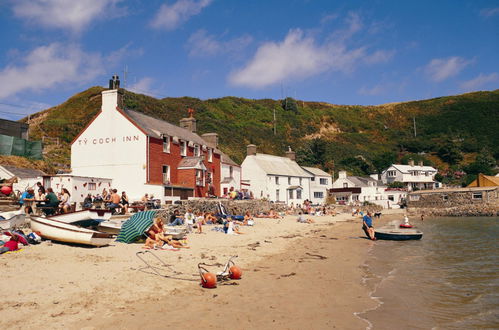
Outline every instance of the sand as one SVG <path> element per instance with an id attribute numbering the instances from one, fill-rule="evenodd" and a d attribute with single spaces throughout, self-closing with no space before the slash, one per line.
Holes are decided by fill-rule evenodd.
<path id="1" fill-rule="evenodd" d="M 0 328 L 100 329 L 105 328 L 136 329 L 145 327 L 157 329 L 178 327 L 232 329 L 332 329 L 363 329 L 369 324 L 353 313 L 376 307 L 377 302 L 369 298 L 366 287 L 362 284 L 363 268 L 369 250 L 376 242 L 365 239 L 360 229 L 361 219 L 346 213 L 335 216 L 312 217 L 316 224 L 297 224 L 295 215 L 281 219 L 256 219 L 254 227 L 242 227 L 243 235 L 228 235 L 210 230 L 211 226 L 204 226 L 205 234 L 189 234 L 188 241 L 190 248 L 177 251 L 153 251 L 168 267 L 164 267 L 148 253 L 142 255 L 162 276 L 158 275 L 137 257 L 135 253 L 145 251 L 140 244 L 128 244 L 114 243 L 110 246 L 99 248 L 87 248 L 51 242 L 27 247 L 21 251 L 0 256 L 0 266 L 2 270 L 0 316 Z M 233 255 L 238 255 L 236 262 L 243 270 L 243 279 L 219 284 L 216 289 L 204 289 L 199 286 L 198 263 L 223 264 Z M 383 215 L 383 221 L 402 217 L 393 209 L 393 215 Z M 223 268 L 219 266 L 207 267 L 215 273 Z"/>

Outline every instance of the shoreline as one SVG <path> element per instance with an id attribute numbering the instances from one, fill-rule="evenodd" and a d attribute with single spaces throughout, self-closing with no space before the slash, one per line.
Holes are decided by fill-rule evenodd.
<path id="1" fill-rule="evenodd" d="M 53 243 L 27 247 L 22 251 L 4 256 L 0 260 L 4 274 L 4 283 L 9 283 L 2 291 L 6 298 L 0 310 L 0 328 L 24 327 L 29 328 L 43 327 L 78 329 L 96 329 L 106 327 L 135 329 L 142 327 L 146 321 L 149 327 L 164 328 L 163 320 L 168 320 L 168 327 L 178 322 L 179 326 L 194 325 L 200 327 L 234 328 L 234 324 L 244 324 L 243 328 L 265 328 L 282 327 L 287 328 L 310 327 L 310 315 L 316 315 L 320 309 L 320 316 L 313 318 L 314 328 L 366 328 L 366 323 L 353 313 L 372 307 L 374 303 L 362 282 L 363 267 L 368 255 L 368 247 L 376 243 L 363 238 L 359 218 L 346 213 L 335 216 L 313 217 L 316 224 L 298 224 L 295 216 L 288 216 L 283 219 L 256 219 L 255 227 L 240 227 L 245 235 L 227 235 L 209 230 L 209 225 L 202 228 L 208 232 L 202 235 L 190 234 L 188 241 L 191 248 L 178 251 L 152 251 L 178 273 L 178 279 L 166 278 L 139 270 L 145 265 L 134 255 L 141 250 L 141 245 L 116 243 L 108 247 L 92 249 Z M 243 268 L 243 278 L 234 285 L 221 285 L 216 289 L 201 289 L 196 263 L 223 264 L 233 255 L 239 255 L 235 263 Z M 160 322 L 156 325 L 150 323 L 158 314 Z M 393 212 L 398 219 L 402 212 Z M 222 269 L 212 266 L 214 272 Z M 204 323 L 198 324 L 201 315 Z M 298 298 L 293 304 L 293 296 Z"/>

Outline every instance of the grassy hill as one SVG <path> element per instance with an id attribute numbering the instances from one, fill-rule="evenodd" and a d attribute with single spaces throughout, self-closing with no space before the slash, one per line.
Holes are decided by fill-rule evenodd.
<path id="1" fill-rule="evenodd" d="M 181 118 L 187 116 L 187 107 L 195 108 L 199 133 L 215 132 L 219 134 L 221 149 L 239 163 L 244 159 L 247 143 L 257 144 L 259 152 L 283 155 L 288 145 L 297 151 L 298 161 L 305 165 L 316 165 L 330 171 L 344 169 L 355 174 L 368 174 L 380 169 L 392 160 L 406 162 L 410 158 L 437 166 L 444 174 L 458 172 L 475 161 L 477 155 L 485 155 L 497 162 L 499 156 L 499 90 L 487 92 L 478 92 L 419 101 L 372 106 L 335 105 L 317 102 L 303 102 L 289 98 L 285 100 L 255 100 L 233 97 L 203 100 L 188 97 L 156 99 L 151 97 L 126 91 L 125 96 L 126 107 L 177 124 Z M 46 145 L 45 168 L 56 168 L 69 163 L 70 150 L 69 143 L 100 109 L 102 87 L 93 87 L 72 97 L 62 104 L 31 116 L 30 135 L 34 140 L 44 137 L 59 138 L 60 145 Z M 274 111 L 276 118 L 274 134 Z"/>

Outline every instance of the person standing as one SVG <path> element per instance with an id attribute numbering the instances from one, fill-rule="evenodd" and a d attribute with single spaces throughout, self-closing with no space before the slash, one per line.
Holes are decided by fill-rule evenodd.
<path id="1" fill-rule="evenodd" d="M 128 212 L 129 199 L 125 191 L 123 191 L 121 197 L 121 205 L 122 205 L 124 209 L 124 213 L 127 214 Z"/>
<path id="2" fill-rule="evenodd" d="M 371 240 L 376 240 L 375 233 L 373 226 L 373 222 L 370 211 L 369 213 L 368 211 L 367 213 L 364 217 L 363 215 L 363 228 L 364 230 L 368 235 Z"/>

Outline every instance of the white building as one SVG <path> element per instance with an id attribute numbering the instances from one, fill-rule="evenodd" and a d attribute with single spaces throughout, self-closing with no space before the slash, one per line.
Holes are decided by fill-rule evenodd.
<path id="1" fill-rule="evenodd" d="M 303 169 L 308 172 L 313 176 L 310 180 L 310 188 L 309 186 L 310 194 L 310 199 L 313 204 L 323 204 L 328 196 L 328 192 L 332 187 L 332 176 L 326 172 L 320 169 L 312 167 L 308 167 L 302 166 Z"/>
<path id="2" fill-rule="evenodd" d="M 430 166 L 423 166 L 422 161 L 416 166 L 413 161 L 409 161 L 409 165 L 394 164 L 381 173 L 381 179 L 384 184 L 389 184 L 397 181 L 403 183 L 408 191 L 414 190 L 415 188 L 423 190 L 437 188 L 437 182 L 435 182 L 435 175 L 437 174 L 437 170 Z"/>
<path id="3" fill-rule="evenodd" d="M 93 195 L 102 194 L 104 188 L 109 192 L 110 188 L 113 188 L 111 179 L 91 177 L 76 176 L 68 174 L 60 174 L 49 178 L 49 182 L 46 188 L 51 187 L 56 193 L 60 192 L 62 188 L 66 188 L 71 195 L 70 200 L 71 203 L 76 203 L 76 208 L 80 210 L 80 205 L 89 193 Z M 121 194 L 120 190 L 118 193 Z"/>
<path id="4" fill-rule="evenodd" d="M 390 189 L 381 182 L 371 177 L 347 176 L 346 171 L 340 171 L 338 179 L 333 183 L 333 187 L 330 191 L 331 195 L 335 197 L 337 202 L 352 205 L 360 205 L 365 202 L 379 205 L 385 208 L 398 208 L 402 200 L 406 198 L 407 193 L 405 190 L 395 189 Z"/>
<path id="5" fill-rule="evenodd" d="M 294 152 L 290 151 L 286 153 L 288 157 L 283 157 L 265 154 L 256 153 L 256 145 L 247 145 L 247 155 L 241 166 L 244 182 L 249 184 L 249 189 L 253 194 L 255 198 L 265 198 L 271 201 L 289 204 L 302 204 L 306 199 L 310 199 L 310 179 L 314 176 L 298 165 L 294 160 L 290 159 L 294 157 Z"/>

